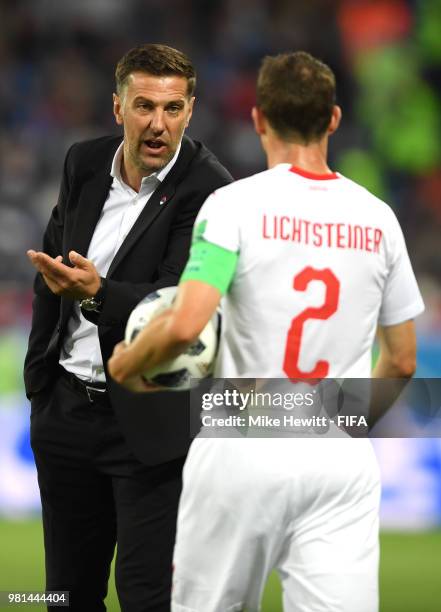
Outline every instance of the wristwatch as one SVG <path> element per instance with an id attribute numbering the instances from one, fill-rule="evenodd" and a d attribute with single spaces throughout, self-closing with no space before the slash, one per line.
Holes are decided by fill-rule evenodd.
<path id="1" fill-rule="evenodd" d="M 96 294 L 92 297 L 86 298 L 80 301 L 80 308 L 86 311 L 101 312 L 101 307 L 103 303 L 105 295 L 106 287 L 106 279 L 102 277 L 100 279 L 100 287 Z"/>

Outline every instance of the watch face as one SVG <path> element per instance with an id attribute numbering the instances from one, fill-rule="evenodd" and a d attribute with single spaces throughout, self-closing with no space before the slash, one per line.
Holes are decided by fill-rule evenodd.
<path id="1" fill-rule="evenodd" d="M 82 308 L 85 310 L 90 311 L 95 311 L 99 308 L 100 303 L 96 301 L 92 298 L 88 298 L 86 299 L 81 301 L 80 306 Z"/>

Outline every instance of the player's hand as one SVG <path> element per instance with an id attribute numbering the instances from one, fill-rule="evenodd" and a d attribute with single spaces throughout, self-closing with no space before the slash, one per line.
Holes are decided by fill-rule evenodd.
<path id="1" fill-rule="evenodd" d="M 164 390 L 163 388 L 156 385 L 148 381 L 139 375 L 126 379 L 122 385 L 124 387 L 130 391 L 136 393 L 143 393 L 156 392 Z"/>
<path id="2" fill-rule="evenodd" d="M 127 346 L 125 342 L 120 342 L 114 348 L 113 354 L 108 363 L 108 371 L 114 380 L 129 390 L 136 393 L 157 392 L 163 390 L 163 388 L 147 380 L 140 374 L 132 374 L 133 370 L 136 369 L 135 364 L 135 354 L 131 347 Z"/>
<path id="3" fill-rule="evenodd" d="M 62 256 L 58 256 L 53 258 L 42 252 L 37 252 L 33 250 L 28 250 L 27 254 L 31 262 L 34 266 L 42 275 L 44 280 L 49 288 L 54 294 L 71 298 L 77 300 L 95 296 L 99 289 L 101 282 L 100 277 L 93 263 L 74 251 L 69 252 L 69 258 L 74 267 L 69 267 L 62 263 Z"/>

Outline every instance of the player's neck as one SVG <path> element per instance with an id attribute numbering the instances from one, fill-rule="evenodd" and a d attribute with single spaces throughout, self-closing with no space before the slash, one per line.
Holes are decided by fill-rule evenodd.
<path id="1" fill-rule="evenodd" d="M 281 163 L 289 163 L 294 166 L 315 174 L 326 174 L 332 172 L 327 163 L 327 138 L 321 141 L 306 146 L 294 143 L 290 143 L 278 140 L 267 143 L 266 150 L 268 165 L 269 169 Z"/>

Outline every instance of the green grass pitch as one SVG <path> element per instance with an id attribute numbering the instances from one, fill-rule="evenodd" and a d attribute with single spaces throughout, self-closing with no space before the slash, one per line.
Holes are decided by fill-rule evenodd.
<path id="1" fill-rule="evenodd" d="M 420 533 L 383 533 L 381 537 L 381 571 L 380 576 L 381 612 L 440 612 L 441 608 L 441 531 Z M 0 521 L 0 590 L 40 590 L 44 589 L 43 562 L 43 550 L 41 524 L 39 520 L 19 522 Z M 263 604 L 263 612 L 281 612 L 281 594 L 277 576 L 271 575 L 265 593 Z M 112 580 L 107 601 L 108 612 L 119 612 L 114 585 Z M 46 608 L 36 605 L 0 606 L 0 610 L 25 609 L 35 612 L 43 612 Z"/>

